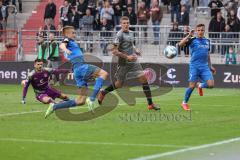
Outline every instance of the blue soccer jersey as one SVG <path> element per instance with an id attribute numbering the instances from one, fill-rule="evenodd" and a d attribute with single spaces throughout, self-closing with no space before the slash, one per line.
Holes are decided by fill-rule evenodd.
<path id="1" fill-rule="evenodd" d="M 208 56 L 210 48 L 210 41 L 208 39 L 204 38 L 199 38 L 193 37 L 188 43 L 190 50 L 191 56 L 190 65 L 199 66 L 204 66 L 208 65 Z"/>
<path id="2" fill-rule="evenodd" d="M 197 38 L 195 37 L 191 39 L 187 44 L 189 46 L 191 54 L 190 66 L 189 71 L 189 81 L 192 82 L 196 82 L 200 80 L 204 82 L 208 81 L 206 80 L 211 80 L 213 79 L 212 74 L 209 68 L 208 63 L 208 56 L 210 48 L 210 42 L 208 39 L 204 38 Z"/>
<path id="3" fill-rule="evenodd" d="M 64 54 L 68 57 L 65 58 L 69 59 L 73 66 L 74 67 L 76 67 L 84 63 L 84 56 L 80 48 L 77 43 L 73 40 L 68 38 L 64 38 L 63 43 L 64 43 L 68 44 L 66 46 L 66 48 L 72 52 L 71 54 Z"/>
<path id="4" fill-rule="evenodd" d="M 96 66 L 88 64 L 86 64 L 84 60 L 84 56 L 80 48 L 77 43 L 73 40 L 68 38 L 64 38 L 63 43 L 67 43 L 66 48 L 72 52 L 69 54 L 65 54 L 72 64 L 73 67 L 74 77 L 76 81 L 77 86 L 80 87 L 87 87 L 88 85 L 87 83 L 90 78 L 91 78 L 93 73 L 101 69 Z"/>

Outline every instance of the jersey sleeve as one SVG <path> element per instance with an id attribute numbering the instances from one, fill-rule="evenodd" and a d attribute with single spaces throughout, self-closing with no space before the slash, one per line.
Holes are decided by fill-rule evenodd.
<path id="1" fill-rule="evenodd" d="M 68 44 L 70 40 L 68 39 L 70 38 L 65 37 L 62 42 L 63 43 L 64 43 Z"/>
<path id="2" fill-rule="evenodd" d="M 195 37 L 191 37 L 186 44 L 186 46 L 190 46 L 193 40 L 197 38 Z"/>
<path id="3" fill-rule="evenodd" d="M 114 45 L 116 46 L 120 44 L 122 37 L 122 32 L 118 32 L 113 42 Z"/>

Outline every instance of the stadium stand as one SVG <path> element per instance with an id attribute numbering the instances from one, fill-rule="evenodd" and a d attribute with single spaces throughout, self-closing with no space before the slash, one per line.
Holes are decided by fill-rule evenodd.
<path id="1" fill-rule="evenodd" d="M 49 1 L 45 0 L 40 2 L 39 3 L 36 7 L 37 8 L 33 10 L 31 15 L 26 22 L 23 27 L 22 38 L 22 49 L 24 53 L 24 58 L 27 60 L 32 60 L 35 58 L 36 52 L 36 33 L 38 32 L 39 28 L 44 26 L 44 13 L 45 7 Z M 55 19 L 55 27 L 59 21 L 59 13 L 58 10 Z M 62 5 L 62 1 L 54 1 L 57 7 L 57 9 Z"/>
<path id="2" fill-rule="evenodd" d="M 23 8 L 23 13 L 17 15 L 17 23 L 19 30 L 17 37 L 11 38 L 18 40 L 13 44 L 19 46 L 16 48 L 13 47 L 9 48 L 10 45 L 0 44 L 4 46 L 0 52 L 2 56 L 4 54 L 8 56 L 11 54 L 14 55 L 9 60 L 27 60 L 32 61 L 36 56 L 37 51 L 36 38 L 36 34 L 39 30 L 39 28 L 44 26 L 44 13 L 45 7 L 48 1 L 46 0 L 34 0 L 30 1 L 24 1 Z M 168 43 L 168 39 L 171 27 L 171 16 L 166 6 L 164 6 L 162 2 L 160 5 L 163 12 L 162 20 L 160 26 L 160 45 L 153 45 L 154 38 L 153 27 L 151 24 L 151 18 L 148 22 L 148 26 L 143 26 L 138 24 L 134 27 L 136 27 L 136 45 L 142 50 L 143 54 L 142 58 L 140 58 L 140 61 L 155 62 L 180 63 L 188 63 L 189 57 L 183 56 L 183 50 L 180 56 L 172 60 L 165 59 L 162 53 L 163 48 L 165 48 Z M 194 27 L 197 23 L 203 23 L 208 27 L 211 19 L 210 15 L 211 11 L 209 7 L 203 6 L 200 2 L 199 7 L 191 8 L 191 4 L 187 4 L 188 1 L 181 1 L 181 5 L 189 5 L 187 8 L 189 11 L 190 28 Z M 97 30 L 93 32 L 93 37 L 91 41 L 85 37 L 85 33 L 82 29 L 79 33 L 80 38 L 81 46 L 84 50 L 88 50 L 87 46 L 89 43 L 93 44 L 91 49 L 92 53 L 91 54 L 99 57 L 105 61 L 111 61 L 112 57 L 110 56 L 103 55 L 100 45 L 101 42 L 100 39 L 101 32 Z M 224 63 L 224 57 L 220 53 L 222 49 L 218 49 L 213 55 L 213 63 Z M 55 18 L 55 25 L 57 29 L 57 27 L 60 20 L 59 9 L 62 4 L 63 4 L 63 0 L 55 0 L 54 2 L 56 5 L 57 10 L 57 14 Z M 231 8 L 231 3 L 229 4 L 230 1 L 224 0 L 222 4 L 227 5 L 225 8 L 222 8 L 223 15 L 227 20 L 227 13 L 226 8 L 229 9 L 229 5 Z M 144 33 L 142 32 L 143 28 L 147 28 L 148 36 L 146 39 L 147 43 L 144 42 Z M 213 41 L 218 48 L 220 48 L 223 41 L 222 39 L 217 41 Z M 88 1 L 88 7 L 93 9 L 95 1 Z M 232 45 L 236 46 L 237 53 L 239 49 L 239 41 L 235 41 L 237 42 Z M 136 11 L 137 8 L 137 0 L 135 3 L 131 4 Z M 175 37 L 175 41 L 179 41 L 181 37 Z M 16 58 L 14 50 L 18 53 Z M 179 26 L 182 31 L 184 26 Z M 112 37 L 108 37 L 111 42 Z M 8 60 L 6 58 L 0 60 L 6 60 Z M 113 32 L 116 33 L 116 28 Z M 147 4 L 148 7 L 152 5 Z M 123 4 L 125 5 L 125 10 L 127 5 Z M 8 37 L 14 37 L 8 35 Z M 205 34 L 208 36 L 208 33 Z"/>

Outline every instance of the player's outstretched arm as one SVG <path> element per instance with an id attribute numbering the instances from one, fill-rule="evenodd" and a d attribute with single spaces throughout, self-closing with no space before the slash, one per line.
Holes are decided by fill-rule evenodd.
<path id="1" fill-rule="evenodd" d="M 184 38 L 179 42 L 179 46 L 182 47 L 184 46 L 190 41 L 194 34 L 194 30 L 190 30 L 192 31 Z"/>
<path id="2" fill-rule="evenodd" d="M 59 49 L 62 49 L 65 53 L 70 54 L 71 54 L 71 51 L 67 49 L 66 45 L 67 47 L 67 43 L 63 43 L 65 42 L 61 43 L 59 47 L 61 48 Z"/>
<path id="3" fill-rule="evenodd" d="M 21 103 L 24 104 L 26 104 L 26 97 L 29 85 L 30 85 L 30 80 L 28 79 L 29 80 L 24 80 L 22 81 L 23 89 L 22 95 L 22 99 Z"/>

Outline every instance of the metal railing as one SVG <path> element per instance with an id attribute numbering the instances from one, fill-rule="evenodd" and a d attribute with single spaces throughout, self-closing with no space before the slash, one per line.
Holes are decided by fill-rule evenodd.
<path id="1" fill-rule="evenodd" d="M 160 32 L 153 32 L 153 26 L 134 26 L 137 27 L 134 33 L 134 42 L 137 47 L 143 52 L 143 59 L 147 61 L 155 61 L 160 59 L 163 61 L 170 61 L 165 59 L 162 53 L 164 48 L 168 45 L 176 45 L 184 36 L 184 32 L 180 30 L 177 32 L 170 31 L 171 26 L 160 26 Z M 37 54 L 37 30 L 20 30 L 18 31 L 12 32 L 12 35 L 6 34 L 4 39 L 0 45 L 5 46 L 6 51 L 0 50 L 0 55 L 8 55 L 4 52 L 10 53 L 9 49 L 6 46 L 8 40 L 14 39 L 15 50 L 10 52 L 14 52 L 15 59 L 19 61 L 26 60 L 32 60 L 36 58 Z M 113 41 L 117 31 L 78 31 L 76 40 L 84 51 L 97 56 L 103 59 L 107 57 L 111 58 L 111 53 L 104 53 L 104 46 L 109 43 Z M 212 32 L 204 34 L 211 40 L 211 53 L 216 57 L 221 59 L 215 62 L 218 63 L 222 63 L 222 59 L 225 54 L 230 46 L 234 48 L 236 52 L 240 53 L 240 33 L 234 32 L 224 33 L 226 32 L 220 33 Z M 63 38 L 59 32 L 55 31 L 56 36 L 55 39 L 60 43 Z M 179 56 L 184 57 L 185 53 L 184 48 L 179 48 Z M 176 63 L 185 63 L 186 61 L 183 57 L 177 61 L 175 60 Z M 49 40 L 48 33 L 50 32 L 45 31 L 45 41 L 48 42 Z M 148 27 L 147 34 L 146 38 L 145 36 L 143 27 Z M 156 41 L 160 43 L 154 43 L 156 40 L 156 33 L 159 37 Z M 3 47 L 0 46 L 0 48 L 5 48 Z"/>

